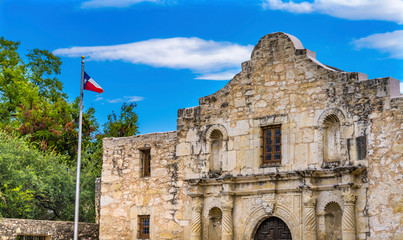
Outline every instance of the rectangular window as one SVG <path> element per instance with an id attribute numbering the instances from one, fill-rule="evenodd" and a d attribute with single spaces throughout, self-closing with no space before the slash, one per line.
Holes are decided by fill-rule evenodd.
<path id="1" fill-rule="evenodd" d="M 281 163 L 281 125 L 276 125 L 274 126 L 270 126 L 262 128 L 263 148 L 263 159 L 262 164 L 264 165 L 279 164 Z"/>
<path id="2" fill-rule="evenodd" d="M 142 177 L 149 177 L 151 174 L 151 167 L 150 169 L 151 158 L 150 149 L 142 149 L 144 150 L 140 150 L 141 156 L 142 173 Z"/>
<path id="3" fill-rule="evenodd" d="M 138 218 L 138 238 L 141 239 L 149 239 L 150 231 L 150 216 L 148 215 L 139 215 Z"/>

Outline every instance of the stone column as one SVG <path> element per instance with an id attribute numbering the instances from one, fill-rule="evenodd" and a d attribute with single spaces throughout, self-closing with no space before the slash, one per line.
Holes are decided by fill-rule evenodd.
<path id="1" fill-rule="evenodd" d="M 222 240 L 232 240 L 233 238 L 233 217 L 232 213 L 233 207 L 233 201 L 232 196 L 228 195 L 224 195 L 223 197 L 222 195 Z"/>
<path id="2" fill-rule="evenodd" d="M 308 189 L 305 189 L 302 194 L 303 198 L 304 210 L 304 240 L 316 240 L 317 233 L 316 212 L 316 202 L 317 198 L 314 193 L 314 192 Z"/>
<path id="3" fill-rule="evenodd" d="M 356 229 L 355 208 L 355 204 L 357 197 L 355 194 L 353 194 L 351 189 L 345 189 L 342 194 L 344 203 L 344 209 L 342 219 L 342 232 L 343 240 L 355 240 L 356 238 Z"/>
<path id="4" fill-rule="evenodd" d="M 317 213 L 317 219 L 318 219 L 317 223 L 317 227 L 318 235 L 317 233 L 318 240 L 325 240 L 326 238 L 325 218 L 326 213 L 324 212 L 321 212 Z"/>
<path id="5" fill-rule="evenodd" d="M 193 208 L 191 224 L 191 232 L 190 239 L 193 240 L 201 240 L 201 236 L 202 220 L 203 198 L 201 197 L 194 197 L 192 200 L 192 204 Z"/>

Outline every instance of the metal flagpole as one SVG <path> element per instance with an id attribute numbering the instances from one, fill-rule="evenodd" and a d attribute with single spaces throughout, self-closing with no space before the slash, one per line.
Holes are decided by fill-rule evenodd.
<path id="1" fill-rule="evenodd" d="M 81 151 L 82 131 L 82 116 L 83 98 L 83 94 L 84 74 L 84 56 L 80 57 L 82 58 L 81 65 L 82 63 L 81 72 L 81 83 L 80 100 L 80 104 L 79 109 L 80 107 L 79 120 L 79 130 L 78 147 L 77 168 L 76 190 L 75 207 L 74 231 L 74 240 L 78 240 L 78 232 L 79 212 L 79 202 L 80 182 L 80 178 L 81 158 Z"/>

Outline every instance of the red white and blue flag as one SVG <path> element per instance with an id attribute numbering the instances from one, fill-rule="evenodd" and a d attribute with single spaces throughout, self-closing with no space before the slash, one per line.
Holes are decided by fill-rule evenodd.
<path id="1" fill-rule="evenodd" d="M 85 71 L 84 73 L 84 90 L 94 91 L 95 92 L 100 93 L 104 92 L 104 91 L 101 86 L 96 83 Z"/>

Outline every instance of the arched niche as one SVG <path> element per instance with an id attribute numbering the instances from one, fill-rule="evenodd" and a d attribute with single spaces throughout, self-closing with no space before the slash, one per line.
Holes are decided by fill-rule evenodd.
<path id="1" fill-rule="evenodd" d="M 205 236 L 209 236 L 210 228 L 211 219 L 211 216 L 216 216 L 218 215 L 213 213 L 217 213 L 217 210 L 213 210 L 213 209 L 217 209 L 221 211 L 221 215 L 222 214 L 221 207 L 221 202 L 220 198 L 206 198 L 204 202 L 205 206 L 203 207 L 202 220 L 202 235 Z M 213 215 L 211 214 L 212 212 L 213 214 Z"/>
<path id="2" fill-rule="evenodd" d="M 223 134 L 218 130 L 216 129 L 211 132 L 209 140 L 210 148 L 209 171 L 213 172 L 221 172 L 222 170 L 222 165 L 223 145 Z"/>
<path id="3" fill-rule="evenodd" d="M 335 202 L 329 202 L 324 209 L 324 213 L 325 232 L 326 239 L 335 240 L 342 239 L 342 214 L 343 216 L 342 210 L 339 204 Z"/>
<path id="4" fill-rule="evenodd" d="M 316 212 L 320 213 L 325 211 L 325 207 L 331 202 L 335 202 L 341 207 L 342 211 L 344 207 L 342 198 L 341 193 L 341 191 L 337 190 L 333 190 L 331 191 L 323 191 L 318 195 L 318 199 L 316 207 Z"/>
<path id="5" fill-rule="evenodd" d="M 346 118 L 344 113 L 339 109 L 335 108 L 331 108 L 324 111 L 315 121 L 316 128 L 318 132 L 316 133 L 320 136 L 319 138 L 318 145 L 319 149 L 318 153 L 319 161 L 323 161 L 322 167 L 328 167 L 337 166 L 344 162 L 347 158 L 347 152 L 345 135 L 346 129 Z"/>
<path id="6" fill-rule="evenodd" d="M 208 216 L 208 239 L 211 240 L 221 240 L 222 230 L 221 232 L 222 226 L 222 212 L 218 207 L 214 207 L 210 209 Z"/>
<path id="7" fill-rule="evenodd" d="M 226 129 L 221 125 L 213 125 L 209 127 L 206 133 L 206 152 L 208 155 L 208 160 L 209 172 L 216 173 L 220 173 L 224 168 L 227 158 L 226 159 L 227 145 L 228 137 Z"/>
<path id="8" fill-rule="evenodd" d="M 341 158 L 341 134 L 340 121 L 338 117 L 334 114 L 327 115 L 323 122 L 323 161 L 326 162 L 339 162 Z"/>

